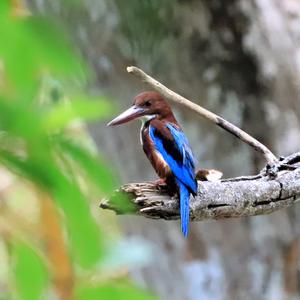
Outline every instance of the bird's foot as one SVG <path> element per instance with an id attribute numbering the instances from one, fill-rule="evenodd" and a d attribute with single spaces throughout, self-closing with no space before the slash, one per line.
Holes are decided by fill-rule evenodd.
<path id="1" fill-rule="evenodd" d="M 165 179 L 162 179 L 160 178 L 151 182 L 154 184 L 160 186 L 166 186 L 166 182 Z"/>
<path id="2" fill-rule="evenodd" d="M 163 192 L 167 190 L 167 184 L 165 180 L 166 179 L 160 179 L 162 178 L 155 180 L 154 181 L 150 181 L 151 184 L 155 185 L 157 189 L 161 192 Z"/>

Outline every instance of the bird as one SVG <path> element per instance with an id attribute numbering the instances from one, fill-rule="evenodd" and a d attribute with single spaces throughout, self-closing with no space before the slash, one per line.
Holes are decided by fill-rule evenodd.
<path id="1" fill-rule="evenodd" d="M 166 185 L 170 194 L 177 194 L 179 199 L 181 225 L 181 229 L 184 237 L 188 237 L 190 214 L 190 197 L 197 194 L 198 185 L 195 172 L 195 159 L 188 140 L 181 127 L 178 123 L 173 113 L 169 104 L 163 96 L 156 92 L 152 91 L 139 93 L 135 98 L 132 106 L 108 123 L 107 126 L 111 126 L 120 125 L 139 118 L 142 122 L 140 133 L 140 139 L 143 150 L 160 179 L 158 182 Z"/>

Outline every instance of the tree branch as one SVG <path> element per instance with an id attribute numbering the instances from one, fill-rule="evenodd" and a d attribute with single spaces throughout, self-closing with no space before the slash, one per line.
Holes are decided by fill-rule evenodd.
<path id="1" fill-rule="evenodd" d="M 283 171 L 279 172 L 275 179 L 271 179 L 262 172 L 259 175 L 246 177 L 240 177 L 214 182 L 199 182 L 198 194 L 195 198 L 191 198 L 190 205 L 190 216 L 191 220 L 198 221 L 206 219 L 219 219 L 267 214 L 290 206 L 299 200 L 300 192 L 300 152 L 291 155 L 280 162 Z M 124 185 L 109 199 L 103 200 L 100 205 L 101 208 L 113 210 L 118 213 L 123 213 L 121 208 L 126 200 L 128 204 L 134 204 L 134 209 L 125 213 L 140 214 L 148 218 L 169 220 L 179 218 L 179 202 L 177 198 L 169 196 L 163 187 L 159 187 L 152 183 L 132 183 Z M 286 166 L 293 167 L 295 170 L 286 170 Z M 123 201 L 116 201 L 121 197 Z"/>
<path id="2" fill-rule="evenodd" d="M 263 154 L 265 158 L 269 165 L 273 165 L 277 163 L 277 159 L 275 155 L 264 145 L 254 138 L 247 133 L 236 126 L 215 114 L 202 107 L 187 99 L 174 92 L 150 76 L 140 69 L 134 66 L 129 66 L 131 67 L 127 67 L 127 72 L 135 76 L 145 83 L 158 92 L 167 99 L 174 102 L 178 103 L 194 111 L 235 136 L 252 147 L 257 151 Z"/>

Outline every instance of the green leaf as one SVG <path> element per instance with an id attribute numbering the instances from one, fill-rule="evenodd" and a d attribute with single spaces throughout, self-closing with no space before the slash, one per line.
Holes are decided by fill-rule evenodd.
<path id="1" fill-rule="evenodd" d="M 76 292 L 75 300 L 97 300 L 101 299 L 120 300 L 152 300 L 157 299 L 152 295 L 151 295 L 145 291 L 129 285 L 113 284 L 108 284 L 101 286 L 97 287 L 91 286 L 83 286 L 78 288 Z"/>
<path id="2" fill-rule="evenodd" d="M 10 7 L 10 1 L 8 0 L 1 0 L 0 3 L 0 17 L 2 17 L 8 13 L 9 13 Z"/>
<path id="3" fill-rule="evenodd" d="M 112 107 L 109 102 L 102 98 L 97 101 L 91 101 L 81 98 L 77 97 L 70 102 L 60 102 L 53 106 L 51 110 L 44 117 L 44 126 L 47 131 L 59 130 L 65 127 L 71 122 L 75 120 L 82 119 L 87 119 L 92 120 L 96 119 L 110 116 L 112 111 Z"/>
<path id="4" fill-rule="evenodd" d="M 85 172 L 89 179 L 93 181 L 101 190 L 103 192 L 107 194 L 111 193 L 114 189 L 116 184 L 111 173 L 108 169 L 104 162 L 100 160 L 100 158 L 93 155 L 87 150 L 73 142 L 62 137 L 58 137 L 57 141 L 60 147 L 60 150 L 64 153 L 68 155 L 73 159 L 74 163 L 78 164 Z"/>
<path id="5" fill-rule="evenodd" d="M 36 86 L 42 74 L 49 72 L 57 76 L 61 76 L 76 77 L 81 79 L 85 78 L 86 69 L 80 59 L 73 54 L 70 47 L 61 31 L 55 24 L 47 22 L 45 18 L 39 18 L 32 16 L 20 19 L 12 17 L 11 14 L 3 14 L 4 7 L 0 13 L 0 34 L 1 38 L 0 49 L 0 60 L 4 63 L 5 77 L 8 90 L 13 91 L 13 94 L 23 101 L 29 98 L 33 99 L 32 94 L 36 89 Z"/>
<path id="6" fill-rule="evenodd" d="M 87 201 L 77 186 L 68 180 L 59 169 L 51 158 L 39 161 L 37 158 L 23 159 L 9 153 L 0 149 L 0 162 L 14 172 L 34 182 L 51 194 L 55 200 L 63 210 L 71 243 L 71 250 L 75 259 L 82 267 L 87 268 L 91 267 L 97 264 L 103 255 L 104 248 L 100 230 L 97 224 L 93 218 Z"/>
<path id="7" fill-rule="evenodd" d="M 39 164 L 38 160 L 25 159 L 11 153 L 0 148 L 0 163 L 5 166 L 14 173 L 22 177 L 34 182 L 43 188 L 53 188 L 52 168 L 50 160 L 42 165 Z M 41 166 L 46 166 L 45 165 L 50 167 L 46 169 Z"/>
<path id="8" fill-rule="evenodd" d="M 34 142 L 37 147 L 42 146 L 45 141 L 46 136 L 42 131 L 40 118 L 37 111 L 30 108 L 22 103 L 17 103 L 8 99 L 0 97 L 0 130 L 4 132 L 11 137 L 24 138 L 28 142 L 33 144 Z"/>
<path id="9" fill-rule="evenodd" d="M 101 238 L 101 232 L 98 226 L 92 216 L 88 205 L 85 198 L 82 195 L 79 189 L 63 180 L 62 179 L 61 186 L 54 194 L 60 205 L 63 209 L 66 217 L 66 220 L 71 242 L 71 251 L 73 254 L 76 261 L 84 268 L 90 268 L 96 265 L 103 255 L 104 250 L 103 241 Z"/>
<path id="10" fill-rule="evenodd" d="M 22 300 L 37 300 L 42 298 L 43 293 L 48 283 L 49 275 L 44 263 L 40 256 L 32 248 L 27 245 L 19 243 L 15 243 L 13 247 L 13 251 L 15 259 L 14 271 L 16 287 L 19 295 Z"/>

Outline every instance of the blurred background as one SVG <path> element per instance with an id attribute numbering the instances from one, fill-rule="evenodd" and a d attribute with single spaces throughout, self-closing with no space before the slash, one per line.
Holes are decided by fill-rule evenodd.
<path id="1" fill-rule="evenodd" d="M 140 82 L 126 73 L 126 65 L 136 65 L 172 89 L 237 125 L 269 147 L 277 155 L 286 155 L 300 150 L 299 120 L 300 116 L 300 2 L 295 0 L 70 0 L 2 0 L 0 7 L 0 139 L 1 180 L 0 185 L 0 299 L 173 299 L 177 300 L 236 299 L 300 299 L 300 205 L 265 216 L 193 223 L 187 240 L 182 237 L 179 222 L 151 220 L 133 216 L 118 216 L 98 209 L 100 198 L 111 195 L 114 188 L 123 183 L 151 180 L 156 177 L 139 144 L 139 122 L 115 128 L 106 128 L 106 122 L 132 104 L 133 96 L 147 88 Z M 225 177 L 254 174 L 265 165 L 262 157 L 240 141 L 186 109 L 174 106 L 174 112 L 188 137 L 200 167 L 216 168 L 223 171 Z"/>

